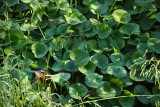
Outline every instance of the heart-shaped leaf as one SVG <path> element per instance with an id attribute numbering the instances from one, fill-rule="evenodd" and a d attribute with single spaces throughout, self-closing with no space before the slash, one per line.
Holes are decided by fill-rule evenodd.
<path id="1" fill-rule="evenodd" d="M 108 57 L 100 53 L 96 53 L 98 54 L 93 55 L 90 60 L 92 62 L 98 67 L 101 68 L 108 64 Z"/>
<path id="2" fill-rule="evenodd" d="M 111 55 L 111 60 L 113 63 L 120 62 L 123 64 L 123 54 L 118 52 L 114 53 Z"/>
<path id="3" fill-rule="evenodd" d="M 97 88 L 103 85 L 104 84 L 103 80 L 102 82 L 103 76 L 96 73 L 92 73 L 85 76 L 85 84 L 90 87 L 95 88 Z"/>
<path id="4" fill-rule="evenodd" d="M 67 24 L 62 24 L 58 26 L 57 31 L 60 35 L 65 35 L 68 29 L 69 25 Z"/>
<path id="5" fill-rule="evenodd" d="M 113 41 L 109 44 L 116 49 L 121 49 L 125 46 L 125 42 L 123 38 L 115 38 L 117 39 L 113 39 Z"/>
<path id="6" fill-rule="evenodd" d="M 69 94 L 72 98 L 77 99 L 81 99 L 81 97 L 83 97 L 88 93 L 88 89 L 82 84 L 80 83 L 77 83 L 73 84 L 73 85 L 69 87 Z"/>
<path id="7" fill-rule="evenodd" d="M 74 61 L 72 60 L 66 60 L 65 62 L 64 69 L 67 71 L 76 71 L 74 72 L 78 71 L 78 70 L 77 66 L 76 66 Z"/>
<path id="8" fill-rule="evenodd" d="M 103 85 L 97 89 L 97 92 L 100 97 L 106 99 L 104 98 L 114 97 L 116 94 L 116 90 L 113 88 L 112 88 L 110 83 L 106 81 L 105 81 Z"/>
<path id="9" fill-rule="evenodd" d="M 114 11 L 112 15 L 114 17 L 115 21 L 120 22 L 118 23 L 128 24 L 126 23 L 130 22 L 131 18 L 130 14 L 125 10 L 121 9 L 118 9 Z"/>
<path id="10" fill-rule="evenodd" d="M 72 50 L 70 54 L 70 58 L 75 61 L 77 66 L 80 67 L 86 65 L 88 62 L 90 57 L 88 52 L 81 49 L 76 49 Z"/>
<path id="11" fill-rule="evenodd" d="M 35 57 L 38 58 L 42 58 L 48 51 L 48 46 L 42 43 L 38 42 L 34 43 L 33 43 L 31 47 L 32 52 L 33 52 Z"/>
<path id="12" fill-rule="evenodd" d="M 53 81 L 58 83 L 62 83 L 66 81 L 71 77 L 70 73 L 60 73 L 53 75 L 49 75 L 51 80 L 53 80 Z"/>
<path id="13" fill-rule="evenodd" d="M 138 33 L 140 30 L 140 28 L 138 24 L 133 23 L 129 23 L 125 25 L 124 24 L 121 28 L 120 26 L 119 32 L 123 34 L 132 35 L 130 34 Z"/>

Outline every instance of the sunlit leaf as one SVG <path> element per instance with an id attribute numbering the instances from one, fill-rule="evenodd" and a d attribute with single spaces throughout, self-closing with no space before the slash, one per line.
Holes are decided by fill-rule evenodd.
<path id="1" fill-rule="evenodd" d="M 70 73 L 57 73 L 59 74 L 51 75 L 50 74 L 50 79 L 54 81 L 55 82 L 60 83 L 68 81 L 68 80 L 71 76 Z"/>

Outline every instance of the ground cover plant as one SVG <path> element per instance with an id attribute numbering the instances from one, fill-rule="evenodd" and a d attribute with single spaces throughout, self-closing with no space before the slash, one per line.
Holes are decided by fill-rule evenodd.
<path id="1" fill-rule="evenodd" d="M 159 82 L 160 74 L 160 0 L 0 0 L 0 68 L 0 107 L 25 106 L 33 106 L 37 107 L 42 106 L 46 107 L 55 106 L 63 107 L 64 106 L 90 107 L 94 106 L 109 107 L 117 106 L 128 107 L 146 106 L 151 107 L 153 106 L 160 107 L 160 80 Z"/>

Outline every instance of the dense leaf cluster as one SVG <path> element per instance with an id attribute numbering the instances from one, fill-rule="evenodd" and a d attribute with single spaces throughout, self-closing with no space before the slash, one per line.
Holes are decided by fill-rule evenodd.
<path id="1" fill-rule="evenodd" d="M 97 101 L 86 105 L 98 104 L 102 106 L 117 106 L 130 107 L 135 106 L 138 104 L 143 104 L 158 107 L 159 99 L 156 95 L 150 98 L 142 95 L 154 95 L 159 94 L 159 89 L 157 83 L 159 83 L 160 67 L 159 63 L 160 55 L 160 4 L 160 0 L 0 0 L 0 42 L 1 72 L 2 75 L 11 74 L 11 80 L 16 84 L 20 84 L 21 94 L 28 92 L 23 96 L 26 96 L 25 104 L 37 104 L 38 96 L 45 96 L 46 100 L 42 99 L 43 101 L 42 105 L 52 104 L 48 100 L 65 105 L 72 105 L 94 100 Z M 36 90 L 35 85 L 32 84 L 33 72 L 30 68 L 38 68 L 42 69 L 49 74 L 47 79 L 52 80 L 51 91 L 49 86 L 44 93 L 33 92 L 33 88 Z M 60 87 L 60 96 L 55 94 L 51 98 L 45 93 L 56 93 L 57 87 Z M 113 99 L 113 98 L 119 96 L 129 96 L 129 97 Z M 5 85 L 1 85 L 2 91 L 6 89 Z M 5 77 L 0 80 L 7 81 Z M 133 95 L 139 95 L 137 98 Z M 100 102 L 99 99 L 105 99 Z M 4 98 L 0 98 L 3 102 Z"/>

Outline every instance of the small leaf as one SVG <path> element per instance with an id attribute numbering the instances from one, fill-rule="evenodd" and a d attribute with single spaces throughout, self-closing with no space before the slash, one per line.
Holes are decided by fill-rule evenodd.
<path id="1" fill-rule="evenodd" d="M 83 0 L 83 4 L 88 5 L 89 5 L 93 4 L 97 2 L 97 0 Z"/>
<path id="2" fill-rule="evenodd" d="M 121 49 L 125 46 L 125 42 L 123 38 L 115 38 L 117 39 L 113 39 L 113 41 L 109 44 L 116 49 Z"/>
<path id="3" fill-rule="evenodd" d="M 160 54 L 160 38 L 150 38 L 147 43 L 148 47 L 157 53 Z"/>
<path id="4" fill-rule="evenodd" d="M 120 23 L 127 24 L 129 21 L 130 23 L 131 18 L 130 14 L 125 10 L 121 9 L 118 9 L 114 11 L 112 15 L 116 21 Z"/>
<path id="5" fill-rule="evenodd" d="M 135 97 L 129 97 L 127 98 L 121 98 L 119 99 L 119 103 L 120 103 L 122 107 L 133 107 L 135 102 Z M 131 91 L 125 90 L 123 92 L 125 96 L 130 96 L 134 94 L 130 92 Z"/>
<path id="6" fill-rule="evenodd" d="M 56 72 L 57 72 L 63 69 L 64 67 L 64 62 L 62 61 L 57 61 L 59 62 L 55 62 L 52 66 L 51 69 Z"/>
<path id="7" fill-rule="evenodd" d="M 20 0 L 2 0 L 5 5 L 8 6 L 12 6 L 16 5 L 19 1 Z"/>
<path id="8" fill-rule="evenodd" d="M 108 63 L 108 57 L 102 54 L 98 53 L 94 55 L 93 55 L 90 60 L 92 62 L 98 67 L 101 68 L 107 65 Z"/>
<path id="9" fill-rule="evenodd" d="M 24 23 L 23 25 L 22 23 L 20 30 L 25 31 L 30 31 L 36 29 L 36 26 L 34 25 Z"/>
<path id="10" fill-rule="evenodd" d="M 78 71 L 78 67 L 76 66 L 74 61 L 72 60 L 67 60 L 66 62 L 65 60 L 64 70 L 69 71 L 76 71 L 74 72 Z"/>
<path id="11" fill-rule="evenodd" d="M 134 23 L 129 23 L 125 25 L 124 25 L 121 27 L 120 27 L 119 31 L 120 33 L 130 35 L 136 33 L 140 31 L 139 25 Z"/>
<path id="12" fill-rule="evenodd" d="M 57 31 L 60 35 L 65 35 L 68 29 L 69 25 L 67 24 L 62 24 L 58 26 Z"/>
<path id="13" fill-rule="evenodd" d="M 76 49 L 72 50 L 70 54 L 70 58 L 75 61 L 77 66 L 80 67 L 86 65 L 88 62 L 90 57 L 88 52 L 81 49 Z"/>
<path id="14" fill-rule="evenodd" d="M 141 51 L 136 51 L 132 56 L 132 62 L 135 63 L 140 64 L 146 61 L 146 57 L 145 52 Z"/>
<path id="15" fill-rule="evenodd" d="M 30 3 L 35 0 L 21 0 L 22 2 L 26 3 Z"/>
<path id="16" fill-rule="evenodd" d="M 31 47 L 32 52 L 33 52 L 35 57 L 37 58 L 41 58 L 48 52 L 48 48 L 47 45 L 46 45 L 42 43 L 36 42 L 37 43 L 33 43 Z"/>
<path id="17" fill-rule="evenodd" d="M 106 99 L 104 98 L 114 97 L 116 94 L 116 90 L 113 88 L 112 88 L 110 83 L 106 81 L 105 81 L 103 85 L 97 89 L 98 94 L 100 97 Z"/>
<path id="18" fill-rule="evenodd" d="M 57 73 L 59 74 L 51 75 L 50 74 L 50 79 L 54 81 L 54 82 L 61 83 L 65 82 L 66 81 L 71 77 L 70 73 Z"/>
<path id="19" fill-rule="evenodd" d="M 156 19 L 160 22 L 160 13 L 159 11 L 156 15 Z"/>
<path id="20" fill-rule="evenodd" d="M 91 62 L 90 61 L 87 65 L 80 67 L 78 67 L 78 68 L 80 72 L 86 75 L 93 73 L 94 73 L 94 72 L 96 68 L 96 66 Z"/>
<path id="21" fill-rule="evenodd" d="M 153 0 L 134 0 L 137 5 L 140 6 L 144 6 L 145 5 L 153 2 Z"/>
<path id="22" fill-rule="evenodd" d="M 97 88 L 103 85 L 104 82 L 102 81 L 103 77 L 103 76 L 96 73 L 92 73 L 85 76 L 85 84 L 88 86 L 93 88 Z"/>
<path id="23" fill-rule="evenodd" d="M 73 98 L 77 99 L 81 99 L 81 97 L 83 97 L 88 93 L 88 89 L 82 84 L 80 83 L 77 83 L 73 84 L 73 85 L 69 87 L 69 95 Z"/>
<path id="24" fill-rule="evenodd" d="M 148 89 L 144 86 L 140 84 L 141 85 L 137 85 L 134 89 L 134 94 L 137 95 L 151 95 L 151 94 Z M 141 96 L 137 97 L 139 101 L 143 103 L 144 104 L 149 104 L 150 102 L 150 98 L 148 98 L 144 96 Z"/>
<path id="25" fill-rule="evenodd" d="M 45 30 L 44 34 L 48 36 L 53 36 L 56 32 L 57 28 L 54 26 Z"/>
<path id="26" fill-rule="evenodd" d="M 57 4 L 61 10 L 65 10 L 69 8 L 69 4 L 67 0 L 58 0 Z"/>
<path id="27" fill-rule="evenodd" d="M 102 24 L 98 25 L 98 37 L 101 39 L 107 38 L 112 32 L 112 29 L 106 24 Z"/>
<path id="28" fill-rule="evenodd" d="M 94 4 L 91 4 L 90 7 L 92 13 L 97 15 L 106 13 L 108 9 L 108 5 L 107 4 L 103 4 L 98 3 Z"/>

